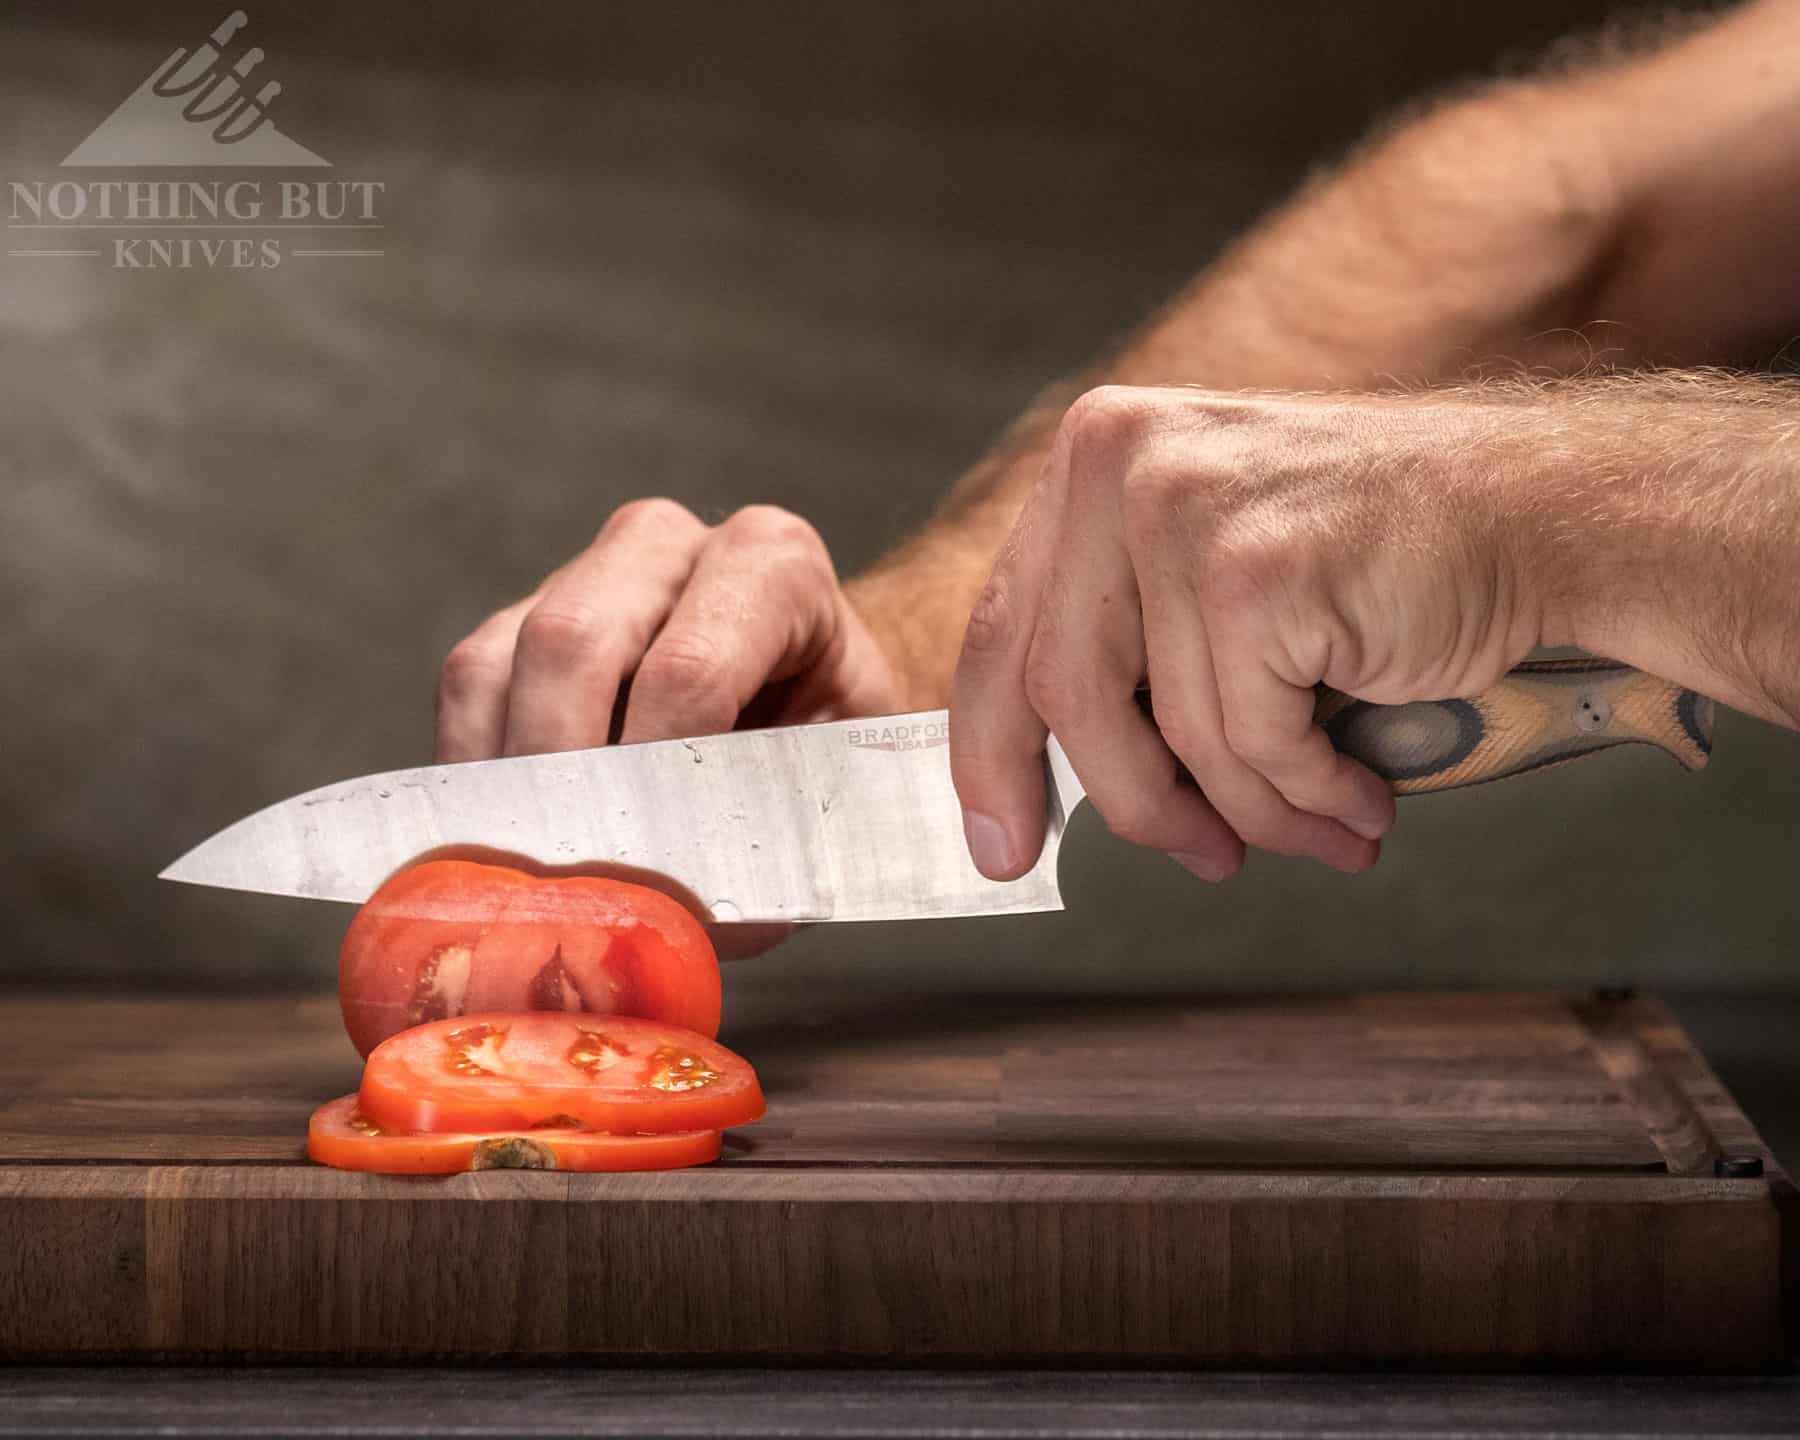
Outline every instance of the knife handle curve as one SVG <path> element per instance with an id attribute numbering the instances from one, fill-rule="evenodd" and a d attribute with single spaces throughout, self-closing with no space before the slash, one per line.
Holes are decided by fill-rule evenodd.
<path id="1" fill-rule="evenodd" d="M 1369 766 L 1401 795 L 1455 789 L 1521 774 L 1623 744 L 1648 743 L 1666 751 L 1690 771 L 1704 767 L 1711 751 L 1714 708 L 1709 698 L 1612 660 L 1586 658 L 1528 661 L 1513 668 L 1496 685 L 1471 697 L 1380 706 L 1320 686 L 1314 715 L 1337 749 Z"/>

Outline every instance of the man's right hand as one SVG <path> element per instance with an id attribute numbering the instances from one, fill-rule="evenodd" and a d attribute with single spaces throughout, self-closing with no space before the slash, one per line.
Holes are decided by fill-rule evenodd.
<path id="1" fill-rule="evenodd" d="M 712 527 L 670 499 L 646 499 L 627 504 L 612 515 L 587 549 L 552 574 L 528 597 L 495 613 L 454 647 L 443 666 L 437 695 L 436 759 L 443 763 L 725 732 L 742 722 L 775 725 L 888 713 L 905 707 L 896 666 L 845 596 L 823 541 L 806 521 L 772 506 L 750 506 Z M 623 696 L 622 726 L 613 719 Z"/>

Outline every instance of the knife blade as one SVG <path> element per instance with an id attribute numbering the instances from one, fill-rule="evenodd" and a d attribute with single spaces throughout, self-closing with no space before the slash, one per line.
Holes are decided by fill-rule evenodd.
<path id="1" fill-rule="evenodd" d="M 1063 909 L 1056 871 L 1061 838 L 1085 791 L 1054 738 L 1046 751 L 1047 819 L 1043 854 L 1029 874 L 1009 882 L 989 881 L 969 861 L 949 765 L 949 716 L 938 711 L 392 771 L 339 782 L 276 803 L 213 835 L 161 872 L 165 880 L 359 903 L 398 868 L 433 855 L 472 853 L 544 867 L 621 867 L 670 880 L 717 922 L 856 921 L 1029 913 Z M 1403 794 L 1483 783 L 1628 742 L 1653 743 L 1698 770 L 1711 750 L 1712 703 L 1695 693 L 1607 660 L 1528 661 L 1476 697 L 1383 707 L 1321 689 L 1317 715 L 1336 747 L 1370 765 Z"/>
<path id="2" fill-rule="evenodd" d="M 214 835 L 162 872 L 164 878 L 313 898 L 361 902 L 393 871 L 428 855 L 470 850 L 553 868 L 599 862 L 672 880 L 717 921 L 841 921 L 1042 911 L 1063 908 L 1054 873 L 1065 812 L 1052 803 L 1044 856 L 1029 876 L 1003 885 L 979 875 L 967 854 L 948 763 L 948 714 L 937 711 L 402 770 L 340 782 L 270 806 Z"/>

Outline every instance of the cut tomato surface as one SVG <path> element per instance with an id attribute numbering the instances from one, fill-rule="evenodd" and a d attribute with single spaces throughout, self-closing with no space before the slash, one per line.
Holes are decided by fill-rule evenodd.
<path id="1" fill-rule="evenodd" d="M 621 881 L 594 877 L 536 877 L 511 868 L 457 860 L 430 861 L 395 873 L 362 907 L 348 929 L 340 955 L 339 991 L 346 1030 L 361 1055 L 408 1027 L 468 1013 L 537 1010 L 638 1015 L 713 1037 L 720 1018 L 721 990 L 716 953 L 702 925 L 678 902 L 659 891 Z"/>
<path id="2" fill-rule="evenodd" d="M 611 1134 L 576 1128 L 541 1126 L 519 1133 L 479 1134 L 388 1132 L 360 1112 L 356 1094 L 330 1101 L 315 1111 L 309 1124 L 308 1154 L 316 1161 L 336 1168 L 392 1174 L 443 1174 L 497 1168 L 552 1169 L 593 1172 L 619 1172 L 675 1169 L 712 1162 L 721 1154 L 721 1134 L 715 1130 L 676 1131 L 658 1134 Z"/>
<path id="3" fill-rule="evenodd" d="M 650 1019 L 537 1012 L 469 1015 L 413 1027 L 384 1041 L 368 1056 L 360 1092 L 361 1112 L 384 1129 L 437 1132 L 490 1132 L 523 1130 L 548 1122 L 571 1123 L 607 1132 L 659 1132 L 726 1128 L 760 1118 L 766 1106 L 756 1077 L 748 1062 L 706 1035 Z"/>

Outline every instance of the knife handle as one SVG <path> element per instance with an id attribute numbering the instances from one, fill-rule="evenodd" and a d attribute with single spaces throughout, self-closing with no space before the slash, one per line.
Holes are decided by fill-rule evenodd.
<path id="1" fill-rule="evenodd" d="M 1612 660 L 1584 659 L 1527 661 L 1510 670 L 1495 686 L 1472 697 L 1380 706 L 1320 686 L 1315 715 L 1336 748 L 1369 766 L 1401 795 L 1452 789 L 1505 778 L 1622 744 L 1648 743 L 1665 750 L 1691 771 L 1705 766 L 1711 749 L 1713 705 L 1710 699 Z"/>

